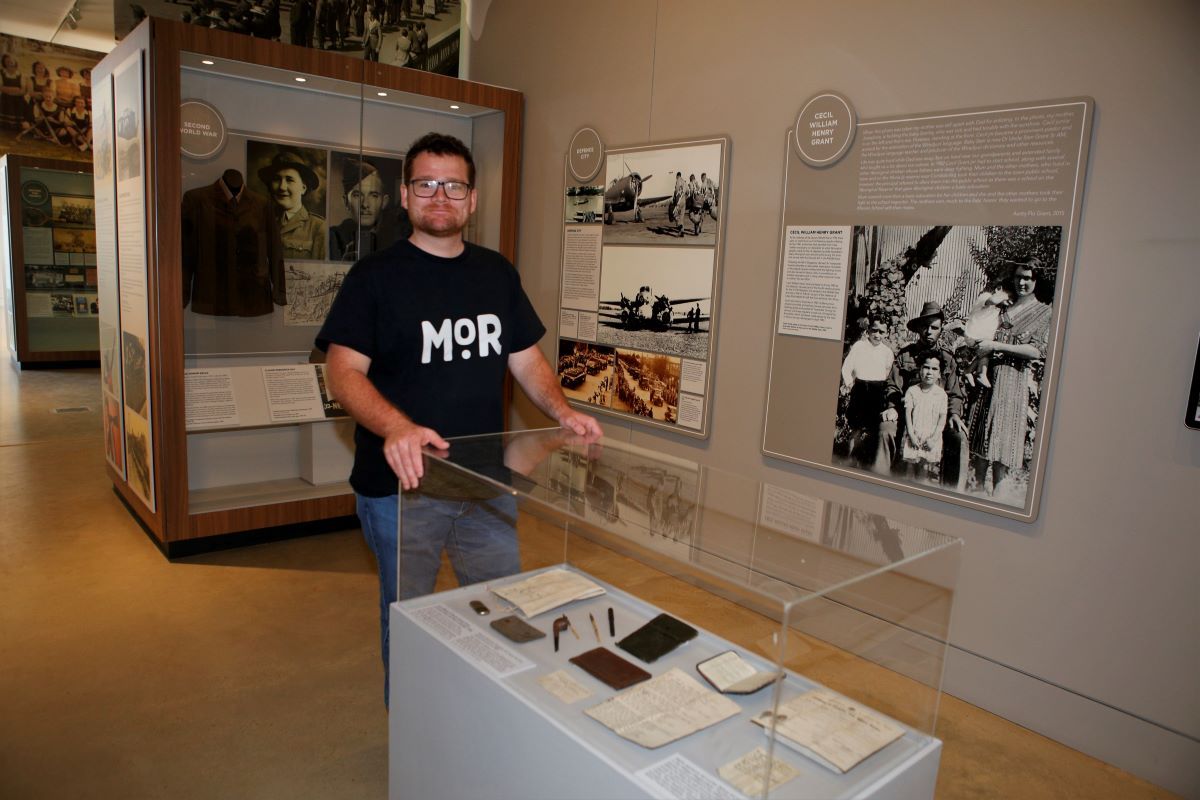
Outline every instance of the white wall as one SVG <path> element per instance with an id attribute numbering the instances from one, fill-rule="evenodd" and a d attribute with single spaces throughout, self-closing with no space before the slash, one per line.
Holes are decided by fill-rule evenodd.
<path id="1" fill-rule="evenodd" d="M 699 443 L 665 434 L 639 433 L 641 443 L 847 503 L 869 497 L 881 514 L 964 537 L 966 544 L 946 685 L 950 692 L 1184 794 L 1200 796 L 1200 593 L 1193 574 L 1200 559 L 1200 434 L 1183 428 L 1182 419 L 1200 323 L 1199 160 L 1195 151 L 1200 123 L 1200 2 L 1063 0 L 860 2 L 616 0 L 587 4 L 508 0 L 490 6 L 482 39 L 473 44 L 472 78 L 525 91 L 526 109 L 519 265 L 534 303 L 553 331 L 558 284 L 562 158 L 572 132 L 593 125 L 610 146 L 720 133 L 733 137 L 726 246 L 711 439 Z M 778 241 L 784 136 L 804 100 L 822 88 L 844 92 L 863 118 L 1082 95 L 1096 99 L 1095 128 L 1041 513 L 1033 525 L 1015 522 L 765 458 L 760 450 Z"/>

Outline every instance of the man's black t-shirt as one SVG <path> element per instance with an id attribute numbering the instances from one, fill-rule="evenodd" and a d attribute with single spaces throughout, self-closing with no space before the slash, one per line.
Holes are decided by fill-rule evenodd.
<path id="1" fill-rule="evenodd" d="M 509 355 L 534 345 L 546 331 L 522 288 L 516 269 L 499 253 L 467 243 L 464 253 L 451 259 L 431 255 L 405 240 L 362 259 L 349 271 L 315 343 L 322 351 L 337 343 L 372 359 L 367 376 L 378 391 L 417 424 L 431 428 L 444 437 L 497 432 L 503 429 L 503 383 Z M 375 497 L 396 494 L 398 482 L 382 453 L 383 439 L 359 425 L 355 431 L 356 455 L 350 483 L 358 494 Z"/>

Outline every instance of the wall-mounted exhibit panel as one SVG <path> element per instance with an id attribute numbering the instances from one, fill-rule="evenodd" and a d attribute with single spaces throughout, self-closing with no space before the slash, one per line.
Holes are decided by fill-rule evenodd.
<path id="1" fill-rule="evenodd" d="M 934 731 L 962 541 L 885 518 L 878 513 L 760 483 L 627 443 L 628 428 L 589 444 L 559 429 L 454 439 L 446 459 L 426 458 L 426 480 L 476 499 L 495 512 L 487 541 L 489 575 L 463 567 L 457 588 L 427 594 L 402 581 L 419 567 L 401 567 L 400 602 L 391 605 L 390 796 L 455 797 L 933 797 L 941 746 Z M 454 563 L 470 564 L 474 552 L 464 536 Z M 412 535 L 402 524 L 400 547 Z"/>
<path id="2" fill-rule="evenodd" d="M 583 129 L 595 138 L 587 145 L 574 141 L 565 161 L 557 361 L 559 381 L 568 400 L 583 408 L 698 437 L 707 437 L 725 215 L 721 192 L 728 175 L 729 140 L 719 137 L 604 150 L 592 129 Z"/>
<path id="3" fill-rule="evenodd" d="M 1093 101 L 1080 98 L 857 122 L 851 105 L 827 92 L 807 105 L 787 138 L 787 167 L 780 239 L 777 299 L 763 441 L 763 453 L 1026 521 L 1035 518 L 1047 452 L 1091 131 Z"/>
<path id="4" fill-rule="evenodd" d="M 90 164 L 9 154 L 0 159 L 0 174 L 4 189 L 4 225 L 0 232 L 7 335 L 12 358 L 20 364 L 42 364 L 69 361 L 95 361 L 99 356 L 100 299 L 97 288 L 97 210 Z"/>
<path id="5" fill-rule="evenodd" d="M 109 458 L 117 487 L 166 550 L 182 540 L 354 514 L 348 479 L 353 449 L 353 425 L 329 393 L 313 341 L 353 262 L 405 238 L 411 229 L 400 201 L 404 153 L 411 142 L 431 130 L 456 136 L 471 146 L 480 170 L 494 183 L 493 198 L 470 231 L 472 238 L 513 256 L 515 213 L 516 194 L 520 97 L 518 93 L 158 20 L 148 20 L 96 70 L 100 81 L 112 81 L 115 154 L 115 279 L 100 288 L 119 292 L 119 375 L 111 371 L 124 396 L 113 428 L 123 424 L 124 459 Z"/>

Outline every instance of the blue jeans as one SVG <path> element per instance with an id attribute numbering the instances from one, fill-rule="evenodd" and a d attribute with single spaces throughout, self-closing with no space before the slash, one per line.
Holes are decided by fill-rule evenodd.
<path id="1" fill-rule="evenodd" d="M 516 535 L 517 502 L 515 497 L 506 494 L 487 500 L 452 500 L 415 493 L 404 493 L 402 517 L 398 526 L 398 496 L 372 497 L 357 495 L 357 511 L 366 541 L 376 558 L 380 583 L 380 617 L 382 658 L 385 675 L 385 704 L 388 700 L 389 638 L 388 609 L 393 601 L 432 594 L 444 549 L 448 554 L 460 586 L 516 574 L 521 571 Z"/>

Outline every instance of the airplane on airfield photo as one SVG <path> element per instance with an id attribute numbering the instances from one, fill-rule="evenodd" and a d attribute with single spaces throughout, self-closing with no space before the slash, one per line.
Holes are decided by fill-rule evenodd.
<path id="1" fill-rule="evenodd" d="M 630 330 L 674 331 L 684 333 L 700 332 L 700 323 L 710 321 L 710 316 L 698 312 L 699 303 L 708 301 L 709 297 L 670 298 L 665 294 L 654 294 L 650 286 L 641 286 L 633 298 L 627 298 L 622 291 L 618 300 L 599 300 L 599 322 L 608 327 Z M 681 313 L 675 310 L 676 305 L 696 303 L 696 308 Z"/>

